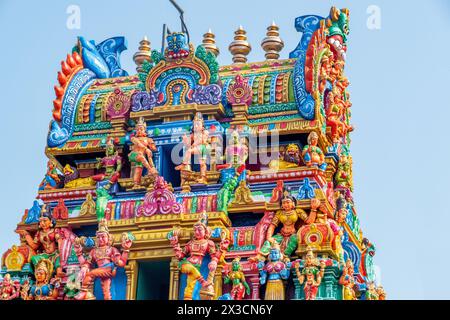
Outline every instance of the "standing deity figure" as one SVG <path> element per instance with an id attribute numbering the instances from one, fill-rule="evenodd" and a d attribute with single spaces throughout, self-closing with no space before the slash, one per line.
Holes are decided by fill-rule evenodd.
<path id="1" fill-rule="evenodd" d="M 354 267 L 352 261 L 349 259 L 347 259 L 343 272 L 343 273 L 339 280 L 339 284 L 340 284 L 344 287 L 343 298 L 345 300 L 357 300 L 357 298 L 354 289 L 355 282 L 354 277 Z"/>
<path id="2" fill-rule="evenodd" d="M 296 199 L 286 190 L 280 202 L 281 204 L 281 209 L 276 212 L 269 227 L 268 227 L 266 235 L 266 240 L 263 244 L 258 254 L 255 258 L 251 258 L 251 260 L 261 260 L 263 257 L 268 255 L 272 244 L 276 242 L 280 245 L 281 251 L 286 258 L 289 258 L 293 253 L 297 247 L 298 243 L 296 225 L 299 219 L 300 219 L 308 223 L 310 218 L 320 205 L 320 201 L 316 201 L 316 199 L 311 200 L 311 214 L 309 215 L 302 209 L 296 207 Z M 282 228 L 278 234 L 274 235 L 275 230 L 281 222 Z"/>
<path id="3" fill-rule="evenodd" d="M 127 263 L 129 251 L 132 244 L 132 236 L 128 234 L 124 233 L 121 240 L 122 254 L 118 249 L 113 246 L 113 238 L 108 229 L 106 220 L 102 219 L 99 223 L 98 229 L 96 233 L 96 241 L 95 248 L 91 249 L 87 257 L 83 256 L 82 239 L 77 239 L 74 245 L 74 249 L 81 267 L 81 273 L 82 283 L 80 291 L 75 297 L 76 300 L 92 300 L 96 298 L 89 290 L 90 286 L 96 278 L 100 277 L 104 300 L 112 300 L 111 289 L 112 278 L 116 275 L 117 267 L 124 267 Z"/>
<path id="4" fill-rule="evenodd" d="M 265 296 L 265 300 L 285 300 L 285 290 L 283 280 L 288 279 L 290 274 L 291 262 L 284 262 L 283 255 L 278 244 L 273 242 L 271 249 L 270 248 L 269 261 L 264 265 L 263 261 L 258 262 L 258 267 L 260 274 L 260 283 L 263 285 L 267 283 L 266 287 Z"/>
<path id="5" fill-rule="evenodd" d="M 226 168 L 237 168 L 241 166 L 245 166 L 245 163 L 248 157 L 248 149 L 246 141 L 244 137 L 240 137 L 239 131 L 235 129 L 231 132 L 227 147 L 225 149 L 225 153 L 223 157 L 226 162 Z"/>
<path id="6" fill-rule="evenodd" d="M 179 170 L 191 171 L 191 156 L 196 154 L 199 158 L 200 170 L 200 178 L 197 182 L 207 184 L 207 165 L 206 163 L 208 151 L 210 149 L 209 134 L 204 125 L 203 115 L 199 112 L 197 112 L 193 120 L 193 124 L 192 131 L 190 136 L 184 135 L 182 139 L 185 147 L 185 151 L 183 157 L 182 163 L 174 169 Z"/>
<path id="7" fill-rule="evenodd" d="M 11 279 L 10 274 L 5 274 L 3 280 L 0 284 L 0 300 L 12 300 L 18 297 L 20 293 L 20 292 L 14 283 Z"/>
<path id="8" fill-rule="evenodd" d="M 250 295 L 250 288 L 248 284 L 245 279 L 245 275 L 244 275 L 240 261 L 240 257 L 237 257 L 232 261 L 231 266 L 231 270 L 226 275 L 224 279 L 224 283 L 227 284 L 232 283 L 232 288 L 230 293 L 232 300 L 241 300 L 244 298 L 245 294 Z"/>
<path id="9" fill-rule="evenodd" d="M 201 216 L 198 222 L 194 224 L 193 229 L 194 232 L 193 239 L 188 242 L 183 249 L 180 246 L 178 238 L 179 234 L 179 229 L 173 230 L 168 237 L 173 248 L 176 257 L 179 261 L 180 272 L 187 275 L 186 286 L 183 299 L 186 300 L 192 300 L 194 288 L 198 281 L 201 285 L 203 291 L 207 292 L 214 293 L 213 283 L 212 283 L 219 259 L 222 252 L 217 251 L 215 244 L 210 238 L 211 234 L 211 230 L 207 226 L 207 214 L 204 212 Z M 204 258 L 208 253 L 211 259 L 208 265 L 209 273 L 206 281 L 200 272 L 200 268 Z"/>
<path id="10" fill-rule="evenodd" d="M 101 181 L 108 181 L 107 185 L 103 187 L 108 190 L 113 184 L 117 182 L 120 176 L 120 172 L 122 167 L 122 157 L 118 155 L 118 151 L 115 150 L 114 141 L 112 138 L 108 138 L 106 145 L 106 153 L 105 157 L 101 158 L 97 158 L 97 163 L 96 168 L 98 169 L 105 168 L 105 172 L 100 174 L 94 175 L 92 178 L 93 180 L 98 182 Z"/>
<path id="11" fill-rule="evenodd" d="M 324 159 L 324 154 L 322 150 L 317 146 L 318 142 L 318 134 L 313 131 L 308 136 L 307 140 L 308 144 L 304 147 L 302 151 L 302 155 L 306 165 L 309 167 L 313 166 L 317 166 L 319 169 L 324 170 L 326 169 L 327 165 Z"/>
<path id="12" fill-rule="evenodd" d="M 47 171 L 44 178 L 41 183 L 39 187 L 39 190 L 50 190 L 58 188 L 59 185 L 61 181 L 57 167 L 57 166 L 54 160 L 49 160 L 47 163 Z"/>
<path id="13" fill-rule="evenodd" d="M 62 277 L 65 275 L 61 268 L 58 246 L 58 242 L 60 235 L 57 229 L 55 228 L 56 222 L 52 216 L 46 209 L 46 205 L 44 204 L 41 210 L 41 215 L 39 219 L 38 230 L 33 238 L 27 230 L 16 230 L 16 233 L 23 237 L 30 248 L 38 253 L 31 257 L 31 263 L 34 268 L 37 264 L 41 259 L 49 259 L 52 263 L 52 271 L 54 266 L 58 277 Z"/>
<path id="14" fill-rule="evenodd" d="M 58 290 L 59 282 L 54 285 L 50 283 L 51 276 L 53 272 L 53 266 L 52 262 L 48 259 L 42 259 L 36 264 L 34 275 L 35 275 L 36 283 L 31 286 L 30 291 L 26 299 L 29 300 L 55 300 L 58 296 Z"/>
<path id="15" fill-rule="evenodd" d="M 367 283 L 367 290 L 365 294 L 365 299 L 368 300 L 379 300 L 379 296 L 375 286 L 375 282 L 371 281 Z"/>
<path id="16" fill-rule="evenodd" d="M 148 137 L 147 132 L 147 128 L 146 123 L 142 116 L 136 124 L 136 135 L 131 138 L 132 145 L 131 150 L 128 156 L 131 164 L 136 167 L 135 168 L 133 179 L 135 187 L 139 187 L 141 183 L 143 167 L 147 168 L 147 175 L 156 175 L 157 171 L 154 165 L 152 157 L 153 157 L 153 152 L 157 150 L 156 146 L 152 138 Z"/>
<path id="17" fill-rule="evenodd" d="M 313 253 L 311 248 L 308 248 L 304 264 L 302 271 L 299 270 L 299 263 L 295 264 L 295 269 L 297 276 L 300 285 L 304 284 L 304 290 L 305 300 L 315 300 L 318 292 L 318 289 L 324 276 L 325 268 L 325 263 L 323 260 L 319 262 Z"/>

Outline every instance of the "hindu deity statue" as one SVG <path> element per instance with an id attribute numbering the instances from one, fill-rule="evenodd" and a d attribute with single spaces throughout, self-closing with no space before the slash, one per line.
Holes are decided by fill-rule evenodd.
<path id="1" fill-rule="evenodd" d="M 374 281 L 371 281 L 367 283 L 367 290 L 365 293 L 365 299 L 368 300 L 379 300 L 379 296 Z"/>
<path id="2" fill-rule="evenodd" d="M 376 289 L 377 295 L 378 293 L 378 297 L 379 299 L 377 300 L 386 300 L 386 293 L 383 287 L 382 286 L 378 286 Z"/>
<path id="3" fill-rule="evenodd" d="M 57 276 L 62 277 L 65 275 L 61 268 L 58 246 L 58 240 L 60 236 L 59 232 L 55 227 L 56 222 L 51 213 L 47 212 L 45 204 L 41 211 L 41 215 L 39 219 L 38 230 L 33 238 L 27 230 L 15 230 L 22 237 L 23 237 L 29 247 L 33 250 L 37 252 L 37 254 L 31 257 L 31 263 L 34 268 L 37 264 L 41 259 L 49 259 L 52 263 L 52 272 L 54 267 L 56 270 Z"/>
<path id="4" fill-rule="evenodd" d="M 253 203 L 253 198 L 252 200 L 251 192 L 245 180 L 243 178 L 239 183 L 239 184 L 235 191 L 235 197 L 233 201 L 232 200 L 232 204 L 238 204 L 236 205 Z"/>
<path id="5" fill-rule="evenodd" d="M 269 164 L 269 168 L 276 170 L 280 170 L 299 167 L 301 164 L 301 158 L 300 154 L 301 154 L 299 146 L 297 144 L 291 143 L 286 146 L 284 152 L 280 152 L 280 158 L 276 160 L 271 160 Z"/>
<path id="6" fill-rule="evenodd" d="M 218 263 L 221 253 L 216 248 L 214 241 L 210 240 L 211 232 L 207 225 L 207 214 L 204 212 L 201 216 L 198 222 L 194 224 L 193 229 L 194 232 L 193 239 L 188 242 L 182 250 L 178 239 L 179 233 L 179 229 L 173 230 L 168 236 L 176 257 L 179 261 L 179 268 L 181 273 L 186 274 L 187 278 L 186 287 L 184 293 L 184 300 L 192 300 L 194 288 L 198 281 L 201 285 L 203 291 L 207 291 L 213 294 L 214 290 L 212 282 Z M 208 265 L 209 274 L 206 280 L 199 271 L 203 260 L 208 253 L 211 259 Z"/>
<path id="7" fill-rule="evenodd" d="M 18 297 L 20 293 L 20 292 L 17 287 L 11 279 L 11 278 L 10 274 L 5 274 L 5 275 L 1 284 L 0 285 L 0 300 L 12 300 Z"/>
<path id="8" fill-rule="evenodd" d="M 353 191 L 352 175 L 351 168 L 351 158 L 345 155 L 341 155 L 340 158 L 337 171 L 335 175 L 335 179 L 336 189 L 340 190 L 345 189 L 343 190 Z M 348 197 L 346 194 L 345 196 L 346 200 Z"/>
<path id="9" fill-rule="evenodd" d="M 303 148 L 302 153 L 303 158 L 305 163 L 308 167 L 315 166 L 319 167 L 319 169 L 324 170 L 326 169 L 327 165 L 324 159 L 324 154 L 322 150 L 318 146 L 318 134 L 313 131 L 308 136 L 307 140 L 308 144 Z"/>
<path id="10" fill-rule="evenodd" d="M 92 177 L 94 181 L 108 181 L 108 183 L 103 187 L 108 190 L 113 184 L 117 182 L 120 176 L 120 172 L 122 167 L 122 157 L 117 154 L 119 153 L 115 150 L 114 139 L 108 138 L 106 145 L 106 153 L 105 157 L 101 158 L 97 158 L 97 169 L 105 168 L 105 172 L 95 175 Z"/>
<path id="11" fill-rule="evenodd" d="M 326 266 L 323 260 L 319 262 L 313 252 L 311 248 L 308 247 L 304 262 L 303 268 L 300 272 L 299 267 L 299 263 L 296 263 L 294 267 L 296 272 L 299 283 L 302 285 L 304 284 L 304 290 L 305 300 L 315 300 L 318 292 L 318 289 L 324 276 L 325 268 Z"/>
<path id="12" fill-rule="evenodd" d="M 269 254 L 271 246 L 274 242 L 278 243 L 283 254 L 286 258 L 290 257 L 297 247 L 298 243 L 296 225 L 299 219 L 309 223 L 309 218 L 317 209 L 320 205 L 320 201 L 315 201 L 318 199 L 311 199 L 311 214 L 309 215 L 302 209 L 296 207 L 297 202 L 295 198 L 289 194 L 289 192 L 285 189 L 283 197 L 281 200 L 281 210 L 278 210 L 275 214 L 270 225 L 267 230 L 266 237 L 267 240 L 265 241 L 256 257 L 250 258 L 250 260 L 260 260 Z M 282 224 L 282 228 L 279 233 L 274 235 L 275 230 L 279 224 Z"/>
<path id="13" fill-rule="evenodd" d="M 128 259 L 128 255 L 134 238 L 131 234 L 123 233 L 121 240 L 122 253 L 113 246 L 113 237 L 109 232 L 106 219 L 100 220 L 96 234 L 95 248 L 91 249 L 87 257 L 84 257 L 82 243 L 81 239 L 77 239 L 74 245 L 74 249 L 81 267 L 80 274 L 82 281 L 80 292 L 75 297 L 76 300 L 92 300 L 96 298 L 89 290 L 90 286 L 96 278 L 100 277 L 104 300 L 112 300 L 111 289 L 112 278 L 116 276 L 117 267 L 125 267 Z"/>
<path id="14" fill-rule="evenodd" d="M 39 186 L 39 190 L 48 190 L 57 189 L 61 183 L 61 179 L 57 167 L 56 162 L 53 160 L 49 160 L 47 163 L 47 171 L 43 180 Z"/>
<path id="15" fill-rule="evenodd" d="M 334 86 L 332 90 L 327 97 L 328 102 L 328 106 L 326 110 L 326 114 L 327 118 L 326 123 L 331 129 L 331 133 L 332 139 L 334 143 L 338 143 L 341 137 L 345 136 L 349 132 L 353 131 L 353 127 L 345 122 L 345 111 L 348 106 L 346 102 L 342 98 L 337 86 Z"/>
<path id="16" fill-rule="evenodd" d="M 352 261 L 349 259 L 347 259 L 343 272 L 343 273 L 339 280 L 339 284 L 343 285 L 344 290 L 343 297 L 344 300 L 357 300 L 357 298 L 354 289 L 355 282 L 354 277 L 354 267 Z"/>
<path id="17" fill-rule="evenodd" d="M 222 158 L 226 160 L 226 165 L 225 167 L 229 168 L 234 167 L 232 168 L 237 168 L 241 166 L 245 166 L 245 163 L 248 157 L 248 149 L 245 138 L 240 136 L 239 131 L 235 129 L 231 131 L 231 132 L 227 147 L 225 149 L 225 154 Z"/>
<path id="18" fill-rule="evenodd" d="M 208 130 L 204 126 L 204 122 L 202 114 L 199 112 L 197 112 L 193 120 L 193 124 L 192 131 L 190 136 L 184 135 L 183 138 L 183 143 L 185 147 L 182 163 L 174 169 L 179 170 L 191 171 L 191 155 L 198 156 L 200 167 L 200 177 L 198 183 L 207 184 L 207 178 L 206 174 L 207 170 L 207 165 L 206 161 L 208 152 L 210 148 L 210 142 Z"/>
<path id="19" fill-rule="evenodd" d="M 240 257 L 237 257 L 232 261 L 231 266 L 231 270 L 226 275 L 224 279 L 225 284 L 232 283 L 232 288 L 230 293 L 232 300 L 241 300 L 244 298 L 245 294 L 250 295 L 250 288 L 247 282 L 246 282 L 244 273 L 242 271 L 242 267 L 240 261 Z"/>
<path id="20" fill-rule="evenodd" d="M 258 267 L 260 274 L 260 282 L 262 285 L 266 284 L 265 300 L 285 300 L 285 290 L 283 282 L 283 278 L 285 280 L 289 278 L 291 265 L 291 261 L 283 261 L 283 255 L 278 244 L 274 242 L 271 247 L 269 257 L 269 261 L 264 265 L 263 261 L 258 262 Z"/>
<path id="21" fill-rule="evenodd" d="M 276 185 L 276 187 L 272 190 L 272 194 L 270 199 L 269 202 L 272 203 L 279 203 L 281 200 L 283 196 L 284 188 L 284 184 L 283 180 L 277 180 Z"/>
<path id="22" fill-rule="evenodd" d="M 59 283 L 58 282 L 54 285 L 50 283 L 52 272 L 53 274 L 53 263 L 48 259 L 40 259 L 35 268 L 35 272 L 34 273 L 36 282 L 31 286 L 29 293 L 26 300 L 55 300 L 58 296 L 58 291 L 57 287 Z"/>
<path id="23" fill-rule="evenodd" d="M 85 201 L 82 204 L 80 210 L 80 217 L 83 216 L 94 216 L 96 213 L 96 204 L 94 200 L 93 199 L 92 193 L 88 193 L 87 192 Z"/>
<path id="24" fill-rule="evenodd" d="M 136 167 L 135 168 L 133 179 L 134 183 L 134 187 L 140 188 L 143 168 L 147 168 L 147 175 L 156 175 L 157 171 L 154 165 L 152 157 L 153 157 L 153 152 L 157 150 L 156 146 L 152 138 L 147 136 L 147 128 L 146 123 L 142 117 L 141 117 L 136 125 L 136 134 L 131 139 L 132 144 L 131 151 L 128 156 L 131 164 Z"/>

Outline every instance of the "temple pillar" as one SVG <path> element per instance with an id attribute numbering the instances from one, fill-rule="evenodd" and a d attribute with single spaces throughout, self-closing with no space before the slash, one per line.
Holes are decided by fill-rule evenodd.
<path id="1" fill-rule="evenodd" d="M 177 258 L 172 258 L 170 264 L 170 277 L 169 296 L 169 300 L 178 300 L 179 294 L 179 278 L 180 274 L 178 266 L 179 262 Z"/>
<path id="2" fill-rule="evenodd" d="M 251 300 L 260 300 L 260 295 L 259 291 L 260 287 L 260 281 L 259 276 L 257 276 L 249 278 L 249 281 L 251 285 Z"/>
<path id="3" fill-rule="evenodd" d="M 232 104 L 232 109 L 234 116 L 233 120 L 229 123 L 232 125 L 248 125 L 248 106 L 245 104 Z"/>
<path id="4" fill-rule="evenodd" d="M 125 267 L 125 271 L 127 279 L 126 300 L 135 300 L 136 298 L 137 285 L 138 273 L 138 264 L 136 260 L 131 260 Z"/>
<path id="5" fill-rule="evenodd" d="M 214 293 L 215 291 L 214 299 L 217 300 L 220 295 L 221 297 L 222 293 L 222 274 L 223 266 L 217 266 L 217 268 L 215 272 L 214 281 Z"/>

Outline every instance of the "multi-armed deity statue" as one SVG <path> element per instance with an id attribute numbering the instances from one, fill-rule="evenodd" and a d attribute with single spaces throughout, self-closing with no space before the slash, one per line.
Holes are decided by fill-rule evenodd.
<path id="1" fill-rule="evenodd" d="M 204 120 L 202 114 L 199 112 L 197 112 L 194 118 L 191 132 L 189 136 L 185 135 L 182 138 L 184 146 L 184 153 L 182 163 L 176 167 L 177 170 L 186 171 L 192 171 L 191 160 L 191 156 L 196 156 L 199 162 L 200 170 L 200 177 L 197 182 L 207 184 L 207 159 L 210 149 L 210 138 L 208 130 L 204 127 Z"/>
<path id="2" fill-rule="evenodd" d="M 153 159 L 153 152 L 156 151 L 156 146 L 152 138 L 148 137 L 147 130 L 147 126 L 143 118 L 140 118 L 136 125 L 136 134 L 131 139 L 132 144 L 131 151 L 128 156 L 130 162 L 133 167 L 134 165 L 134 170 L 133 179 L 135 188 L 140 188 L 143 171 L 144 168 L 147 169 L 147 175 L 153 175 L 158 174 L 154 164 Z"/>
<path id="3" fill-rule="evenodd" d="M 79 239 L 75 242 L 74 249 L 81 267 L 82 286 L 80 292 L 74 298 L 78 300 L 91 300 L 96 298 L 90 290 L 90 286 L 95 278 L 100 278 L 101 282 L 104 300 L 112 300 L 111 289 L 111 282 L 117 271 L 117 267 L 124 267 L 128 259 L 128 254 L 132 244 L 133 237 L 126 233 L 122 235 L 121 244 L 122 252 L 113 246 L 113 240 L 112 236 L 109 232 L 107 225 L 107 221 L 103 219 L 99 222 L 99 226 L 96 235 L 96 241 L 95 248 L 91 249 L 86 257 L 83 253 L 83 247 L 82 243 L 83 239 Z"/>

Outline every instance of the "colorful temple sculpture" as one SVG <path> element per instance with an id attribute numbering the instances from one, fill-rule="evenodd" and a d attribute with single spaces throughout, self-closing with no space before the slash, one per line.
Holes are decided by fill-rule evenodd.
<path id="1" fill-rule="evenodd" d="M 297 17 L 294 27 L 302 34 L 299 43 L 286 60 L 279 57 L 284 44 L 279 35 L 279 27 L 273 23 L 261 43 L 266 59 L 261 62 L 247 62 L 251 47 L 243 27 L 238 27 L 228 48 L 232 55 L 232 65 L 218 66 L 218 51 L 212 31 L 205 32 L 203 43 L 195 48 L 183 32 L 167 33 L 164 51 L 151 50 L 151 43 L 144 37 L 134 57 L 138 74 L 129 75 L 120 65 L 120 53 L 127 48 L 123 36 L 96 42 L 79 37 L 74 48 L 61 63 L 45 153 L 48 158 L 48 165 L 34 201 L 17 225 L 18 240 L 1 257 L 0 298 L 45 300 L 128 299 L 285 299 L 326 300 L 385 299 L 386 295 L 375 276 L 373 260 L 376 248 L 362 233 L 353 197 L 352 158 L 350 153 L 351 105 L 345 73 L 349 11 L 332 7 L 328 17 L 312 15 Z"/>

